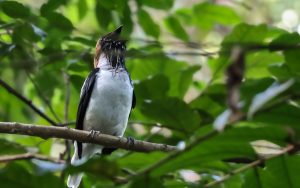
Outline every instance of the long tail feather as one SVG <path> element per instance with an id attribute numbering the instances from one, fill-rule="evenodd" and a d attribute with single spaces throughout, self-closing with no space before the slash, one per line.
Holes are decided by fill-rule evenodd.
<path id="1" fill-rule="evenodd" d="M 74 153 L 71 160 L 71 164 L 75 166 L 82 164 L 90 158 L 96 153 L 99 153 L 100 155 L 102 148 L 102 146 L 90 144 L 83 144 L 82 156 L 83 157 L 79 159 L 78 154 L 78 150 L 77 143 L 75 140 L 74 145 L 74 149 L 75 147 Z M 80 184 L 83 174 L 84 173 L 78 173 L 76 174 L 72 174 L 68 176 L 67 185 L 70 188 L 78 188 Z"/>

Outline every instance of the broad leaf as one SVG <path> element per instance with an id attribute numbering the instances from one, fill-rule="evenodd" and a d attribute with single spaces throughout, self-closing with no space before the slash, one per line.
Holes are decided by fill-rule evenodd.
<path id="1" fill-rule="evenodd" d="M 173 16 L 168 16 L 165 20 L 165 24 L 168 30 L 176 37 L 184 41 L 188 41 L 189 39 L 189 37 L 185 30 L 181 24 L 178 19 Z"/>
<path id="2" fill-rule="evenodd" d="M 23 19 L 27 18 L 30 14 L 29 8 L 26 7 L 22 4 L 15 1 L 2 1 L 1 3 L 0 1 L 0 6 L 4 13 L 13 18 L 23 18 Z"/>
<path id="3" fill-rule="evenodd" d="M 141 9 L 138 10 L 138 15 L 137 13 L 138 19 L 140 24 L 143 29 L 144 32 L 148 35 L 152 36 L 156 38 L 158 38 L 160 34 L 160 30 L 159 25 L 156 24 L 151 17 L 145 10 L 141 8 Z"/>
<path id="4" fill-rule="evenodd" d="M 164 99 L 150 100 L 145 100 L 140 108 L 142 112 L 142 113 L 151 118 L 155 121 L 157 121 L 160 123 L 165 124 L 172 127 L 173 126 L 187 131 L 190 132 L 198 128 L 201 120 L 199 115 L 191 109 L 189 108 L 187 104 L 180 100 L 176 98 L 162 98 Z"/>
<path id="5" fill-rule="evenodd" d="M 232 25 L 236 24 L 240 22 L 240 18 L 234 10 L 227 6 L 218 5 L 210 3 L 200 3 L 202 4 L 198 4 L 193 7 L 194 17 L 195 23 L 202 29 L 209 29 L 215 25 L 215 24 Z"/>

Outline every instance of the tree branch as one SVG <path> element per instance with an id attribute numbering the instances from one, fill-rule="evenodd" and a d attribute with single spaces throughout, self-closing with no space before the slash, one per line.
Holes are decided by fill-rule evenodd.
<path id="1" fill-rule="evenodd" d="M 0 80 L 0 85 L 4 88 L 10 93 L 15 96 L 19 99 L 24 103 L 26 104 L 38 114 L 52 125 L 57 126 L 58 124 L 44 113 L 33 104 L 31 100 L 28 99 L 19 93 L 5 82 L 1 79 Z"/>
<path id="2" fill-rule="evenodd" d="M 253 162 L 241 167 L 234 170 L 230 172 L 224 176 L 220 179 L 216 181 L 211 182 L 207 184 L 204 186 L 205 188 L 214 187 L 219 184 L 227 180 L 233 176 L 249 169 L 255 167 L 259 165 L 265 161 L 282 155 L 287 153 L 293 150 L 294 148 L 294 146 L 292 145 L 288 145 L 288 146 L 282 149 L 281 152 L 278 153 L 270 156 L 258 159 L 254 161 Z"/>
<path id="3" fill-rule="evenodd" d="M 34 159 L 32 158 L 42 160 L 49 161 L 57 163 L 64 163 L 65 161 L 57 159 L 51 158 L 50 157 L 39 154 L 33 153 L 22 153 L 24 154 L 8 155 L 0 156 L 0 163 L 5 163 L 16 160 L 19 160 Z"/>
<path id="4" fill-rule="evenodd" d="M 52 138 L 60 138 L 64 139 L 75 140 L 85 143 L 92 143 L 102 145 L 108 147 L 120 148 L 133 151 L 140 152 L 148 152 L 157 151 L 168 152 L 177 150 L 177 147 L 169 145 L 164 144 L 160 144 L 142 141 L 138 140 L 134 140 L 134 144 L 128 144 L 129 142 L 127 138 L 119 137 L 103 134 L 96 134 L 92 137 L 89 131 L 78 130 L 65 127 L 43 126 L 39 125 L 25 124 L 13 122 L 0 122 L 0 133 L 16 134 L 23 135 L 35 136 L 40 137 L 45 139 Z"/>

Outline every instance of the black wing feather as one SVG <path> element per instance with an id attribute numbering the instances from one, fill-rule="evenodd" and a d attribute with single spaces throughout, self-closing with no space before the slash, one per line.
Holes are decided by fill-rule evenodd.
<path id="1" fill-rule="evenodd" d="M 96 78 L 96 74 L 99 70 L 99 68 L 97 68 L 90 72 L 90 73 L 85 81 L 85 82 L 82 89 L 80 100 L 78 107 L 77 113 L 76 124 L 76 129 L 83 130 L 83 125 L 84 119 L 86 112 L 90 99 L 94 86 Z M 81 158 L 82 154 L 82 143 L 77 141 L 78 157 Z"/>
<path id="2" fill-rule="evenodd" d="M 136 105 L 136 98 L 134 90 L 133 91 L 132 101 L 132 105 L 131 109 L 134 109 Z"/>

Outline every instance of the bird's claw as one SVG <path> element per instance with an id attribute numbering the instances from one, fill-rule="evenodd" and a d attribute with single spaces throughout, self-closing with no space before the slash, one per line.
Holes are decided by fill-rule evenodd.
<path id="1" fill-rule="evenodd" d="M 95 135 L 99 135 L 100 133 L 100 131 L 90 130 L 89 136 L 92 138 L 96 137 L 95 136 Z"/>
<path id="2" fill-rule="evenodd" d="M 135 143 L 135 139 L 132 137 L 128 137 L 127 140 L 127 144 L 129 148 L 133 147 Z"/>

